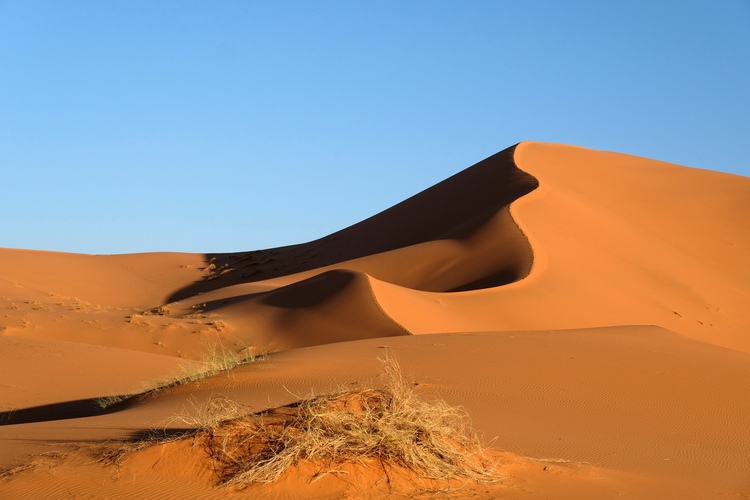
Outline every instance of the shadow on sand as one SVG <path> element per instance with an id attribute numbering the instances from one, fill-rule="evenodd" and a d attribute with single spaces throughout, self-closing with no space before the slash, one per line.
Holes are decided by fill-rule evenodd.
<path id="1" fill-rule="evenodd" d="M 62 402 L 8 411 L 0 412 L 0 426 L 13 425 L 91 417 L 114 413 L 125 410 L 133 405 L 136 398 L 122 396 L 122 401 L 102 407 L 98 398 L 85 399 Z"/>

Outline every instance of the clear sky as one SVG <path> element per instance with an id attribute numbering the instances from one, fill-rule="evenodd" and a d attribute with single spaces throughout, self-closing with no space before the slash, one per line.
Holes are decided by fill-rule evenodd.
<path id="1" fill-rule="evenodd" d="M 0 0 L 0 171 L 2 175 L 0 246 L 88 253 L 123 253 L 153 251 L 210 252 L 242 251 L 306 242 L 360 221 L 521 140 L 533 140 L 572 144 L 648 157 L 695 167 L 750 176 L 750 0 L 508 1 L 268 1 Z"/>

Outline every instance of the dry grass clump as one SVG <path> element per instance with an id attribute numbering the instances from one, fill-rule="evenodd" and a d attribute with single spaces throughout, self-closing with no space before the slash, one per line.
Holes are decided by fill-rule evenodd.
<path id="1" fill-rule="evenodd" d="M 141 314 L 144 316 L 150 316 L 154 315 L 161 316 L 167 316 L 171 314 L 171 310 L 170 305 L 167 304 L 148 310 L 143 311 Z"/>
<path id="2" fill-rule="evenodd" d="M 318 476 L 333 472 L 343 464 L 359 463 L 363 465 L 378 463 L 385 470 L 402 470 L 417 477 L 435 480 L 466 479 L 481 482 L 491 482 L 499 479 L 498 473 L 484 457 L 479 439 L 467 424 L 468 419 L 464 412 L 440 400 L 427 402 L 416 395 L 414 388 L 404 381 L 397 363 L 392 358 L 383 361 L 387 386 L 382 389 L 367 389 L 313 397 L 288 406 L 242 417 L 236 404 L 213 399 L 193 417 L 183 417 L 184 421 L 202 430 L 193 438 L 203 446 L 211 459 L 220 484 L 241 489 L 251 484 L 272 482 L 293 466 L 306 462 L 320 466 Z"/>
<path id="3" fill-rule="evenodd" d="M 216 330 L 220 332 L 229 329 L 228 324 L 224 321 L 220 320 L 216 320 L 209 323 L 209 326 L 213 327 Z"/>
<path id="4" fill-rule="evenodd" d="M 267 358 L 265 352 L 255 356 L 250 348 L 244 348 L 237 351 L 229 349 L 219 342 L 215 342 L 207 348 L 203 355 L 201 366 L 197 369 L 185 368 L 183 377 L 178 378 L 183 382 L 190 382 L 202 379 L 229 370 L 238 366 L 244 364 Z"/>
<path id="5" fill-rule="evenodd" d="M 183 365 L 181 371 L 170 377 L 152 382 L 142 391 L 134 394 L 117 395 L 98 398 L 96 402 L 99 407 L 104 409 L 137 396 L 151 395 L 166 389 L 201 380 L 230 370 L 241 365 L 267 359 L 267 354 L 263 353 L 257 355 L 253 354 L 251 349 L 246 348 L 236 351 L 229 349 L 219 342 L 215 342 L 209 346 L 204 355 L 201 363 L 192 363 Z"/>
<path id="6" fill-rule="evenodd" d="M 26 462 L 12 467 L 0 468 L 0 480 L 28 471 L 32 471 L 52 464 L 66 457 L 67 453 L 51 451 L 53 452 L 43 452 Z"/>

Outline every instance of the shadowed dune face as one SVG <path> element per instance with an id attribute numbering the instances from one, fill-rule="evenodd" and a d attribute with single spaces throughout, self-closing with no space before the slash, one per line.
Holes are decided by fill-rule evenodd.
<path id="1" fill-rule="evenodd" d="M 334 266 L 364 272 L 376 278 L 409 288 L 428 291 L 447 292 L 499 286 L 519 280 L 528 274 L 534 256 L 528 242 L 510 215 L 509 207 L 512 202 L 534 190 L 538 184 L 534 178 L 516 167 L 513 158 L 514 147 L 510 147 L 393 207 L 364 221 L 313 242 L 269 250 L 231 254 L 207 254 L 207 262 L 216 268 L 215 274 L 174 294 L 170 300 L 177 300 L 237 283 L 255 282 Z M 482 236 L 492 230 L 492 239 Z"/>
<path id="2" fill-rule="evenodd" d="M 410 333 L 396 322 L 380 307 L 372 290 L 370 278 L 364 273 L 345 270 L 331 270 L 271 291 L 257 294 L 218 309 L 220 314 L 238 324 L 245 323 L 246 318 L 262 318 L 255 324 L 257 332 L 247 344 L 267 346 L 273 351 L 367 338 L 380 338 L 405 335 Z"/>
<path id="3" fill-rule="evenodd" d="M 538 187 L 536 179 L 515 167 L 513 146 L 477 164 L 387 210 L 351 227 L 310 243 L 264 251 L 235 254 L 206 255 L 208 276 L 176 292 L 170 299 L 178 301 L 186 312 L 190 306 L 204 314 L 219 314 L 233 324 L 242 324 L 245 331 L 241 343 L 268 346 L 272 351 L 345 340 L 402 335 L 409 332 L 381 304 L 373 288 L 377 282 L 416 291 L 447 293 L 496 288 L 516 282 L 529 274 L 533 261 L 533 253 L 527 239 L 510 214 L 510 204 Z"/>
<path id="4" fill-rule="evenodd" d="M 263 303 L 277 307 L 289 309 L 312 307 L 329 301 L 336 295 L 345 292 L 347 288 L 353 285 L 357 277 L 354 273 L 337 270 L 333 270 L 267 293 L 262 299 Z"/>

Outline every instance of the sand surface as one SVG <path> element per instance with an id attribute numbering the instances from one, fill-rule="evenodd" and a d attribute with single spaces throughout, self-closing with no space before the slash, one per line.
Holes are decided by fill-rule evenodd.
<path id="1" fill-rule="evenodd" d="M 0 472 L 0 498 L 378 498 L 415 496 L 415 489 L 435 487 L 405 473 L 386 479 L 378 466 L 354 466 L 311 483 L 309 477 L 316 464 L 301 464 L 274 483 L 237 491 L 217 486 L 210 465 L 187 440 L 141 449 L 116 466 L 98 462 L 103 449 L 150 429 L 183 430 L 189 425 L 174 418 L 218 397 L 233 400 L 249 413 L 290 404 L 311 394 L 380 386 L 379 357 L 397 358 L 406 378 L 425 399 L 439 397 L 466 410 L 504 478 L 493 484 L 460 483 L 446 498 L 750 498 L 750 179 L 629 156 L 569 146 L 525 142 L 501 152 L 367 220 L 313 242 L 281 248 L 229 254 L 162 253 L 106 256 L 0 249 Z M 207 352 L 217 351 L 268 356 L 207 378 L 101 408 L 97 399 L 137 393 L 201 369 Z"/>

